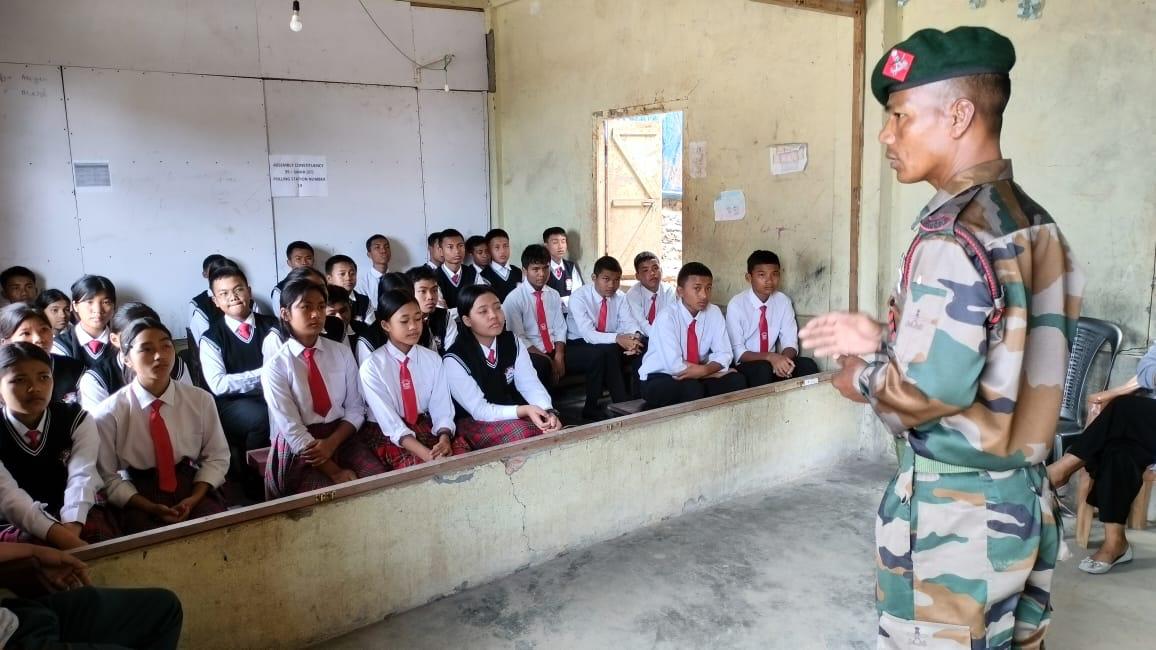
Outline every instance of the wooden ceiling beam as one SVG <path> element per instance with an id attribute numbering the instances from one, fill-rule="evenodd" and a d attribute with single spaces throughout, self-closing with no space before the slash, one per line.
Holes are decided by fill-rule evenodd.
<path id="1" fill-rule="evenodd" d="M 864 12 L 864 0 L 752 0 L 762 3 L 807 10 L 828 14 L 852 17 L 860 15 Z"/>

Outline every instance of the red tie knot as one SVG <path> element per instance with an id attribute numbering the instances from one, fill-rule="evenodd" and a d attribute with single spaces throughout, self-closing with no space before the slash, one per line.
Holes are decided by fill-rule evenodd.
<path id="1" fill-rule="evenodd" d="M 492 348 L 488 350 L 487 359 L 487 363 L 492 366 L 496 365 L 496 351 Z"/>
<path id="2" fill-rule="evenodd" d="M 41 432 L 37 430 L 33 429 L 27 432 L 27 438 L 30 446 L 34 447 L 38 446 L 41 436 Z"/>
<path id="3" fill-rule="evenodd" d="M 304 348 L 302 354 L 303 357 L 308 361 L 312 362 L 314 358 L 316 350 L 315 348 Z"/>
<path id="4" fill-rule="evenodd" d="M 247 323 L 243 322 L 238 325 L 237 332 L 241 338 L 247 341 L 250 339 L 252 332 L 252 327 Z"/>
<path id="5" fill-rule="evenodd" d="M 103 348 L 104 344 L 100 341 L 95 339 L 91 339 L 87 344 L 88 349 L 90 350 L 93 355 L 99 354 Z"/>

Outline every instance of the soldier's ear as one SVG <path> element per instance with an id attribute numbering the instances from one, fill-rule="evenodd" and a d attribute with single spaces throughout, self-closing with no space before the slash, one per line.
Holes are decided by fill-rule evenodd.
<path id="1" fill-rule="evenodd" d="M 976 112 L 976 106 L 969 98 L 958 98 L 948 107 L 948 114 L 951 120 L 951 134 L 953 138 L 957 139 L 963 136 L 972 125 L 975 120 Z"/>

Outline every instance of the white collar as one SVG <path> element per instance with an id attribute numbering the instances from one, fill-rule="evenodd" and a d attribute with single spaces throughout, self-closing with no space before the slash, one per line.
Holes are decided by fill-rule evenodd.
<path id="1" fill-rule="evenodd" d="M 440 267 L 441 271 L 445 274 L 448 279 L 452 279 L 456 272 L 451 271 L 446 264 L 443 263 Z M 463 272 L 466 267 L 466 264 L 461 265 L 456 273 L 459 275 L 459 282 L 461 281 Z"/>
<path id="2" fill-rule="evenodd" d="M 512 270 L 509 264 L 503 265 L 496 263 L 498 262 L 491 261 L 490 266 L 493 270 L 503 277 L 503 279 L 508 278 L 508 277 Z"/>
<path id="3" fill-rule="evenodd" d="M 252 329 L 255 330 L 255 320 L 253 312 L 251 310 L 249 316 L 243 320 L 237 320 L 233 317 L 226 314 L 225 317 L 225 323 L 234 334 L 236 334 L 240 324 L 244 323 L 249 324 Z M 253 335 L 251 331 L 251 336 Z"/>
<path id="4" fill-rule="evenodd" d="M 169 379 L 168 385 L 160 397 L 155 396 L 142 386 L 139 381 L 134 380 L 130 385 L 133 393 L 142 409 L 148 409 L 154 401 L 160 401 L 165 404 L 172 406 L 175 401 L 175 387 L 176 381 Z"/>
<path id="5" fill-rule="evenodd" d="M 107 326 L 102 333 L 98 337 L 93 337 L 87 333 L 88 332 L 78 323 L 74 326 L 74 330 L 78 342 L 83 346 L 87 347 L 87 344 L 94 339 L 100 342 L 104 345 L 108 345 L 109 339 L 109 330 Z"/>
<path id="6" fill-rule="evenodd" d="M 761 307 L 766 306 L 769 310 L 772 302 L 777 293 L 777 292 L 770 294 L 765 302 L 759 300 L 753 289 L 748 289 L 749 301 L 756 311 Z"/>
<path id="7" fill-rule="evenodd" d="M 8 422 L 16 433 L 24 438 L 31 429 L 15 418 L 9 409 L 5 408 L 4 413 Z M 40 431 L 43 437 L 45 423 L 47 418 L 48 412 L 47 407 L 39 421 L 36 430 Z"/>

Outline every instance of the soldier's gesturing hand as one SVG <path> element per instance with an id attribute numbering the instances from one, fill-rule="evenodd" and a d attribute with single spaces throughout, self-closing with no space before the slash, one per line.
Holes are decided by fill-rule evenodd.
<path id="1" fill-rule="evenodd" d="M 856 376 L 860 368 L 867 364 L 863 359 L 853 356 L 843 356 L 838 359 L 840 370 L 832 380 L 834 386 L 845 399 L 860 403 L 866 403 L 867 401 L 860 392 L 856 382 Z"/>
<path id="2" fill-rule="evenodd" d="M 817 317 L 809 322 L 798 334 L 804 346 L 812 350 L 818 356 L 860 355 L 875 352 L 879 347 L 883 333 L 882 325 L 862 313 L 832 312 Z"/>

